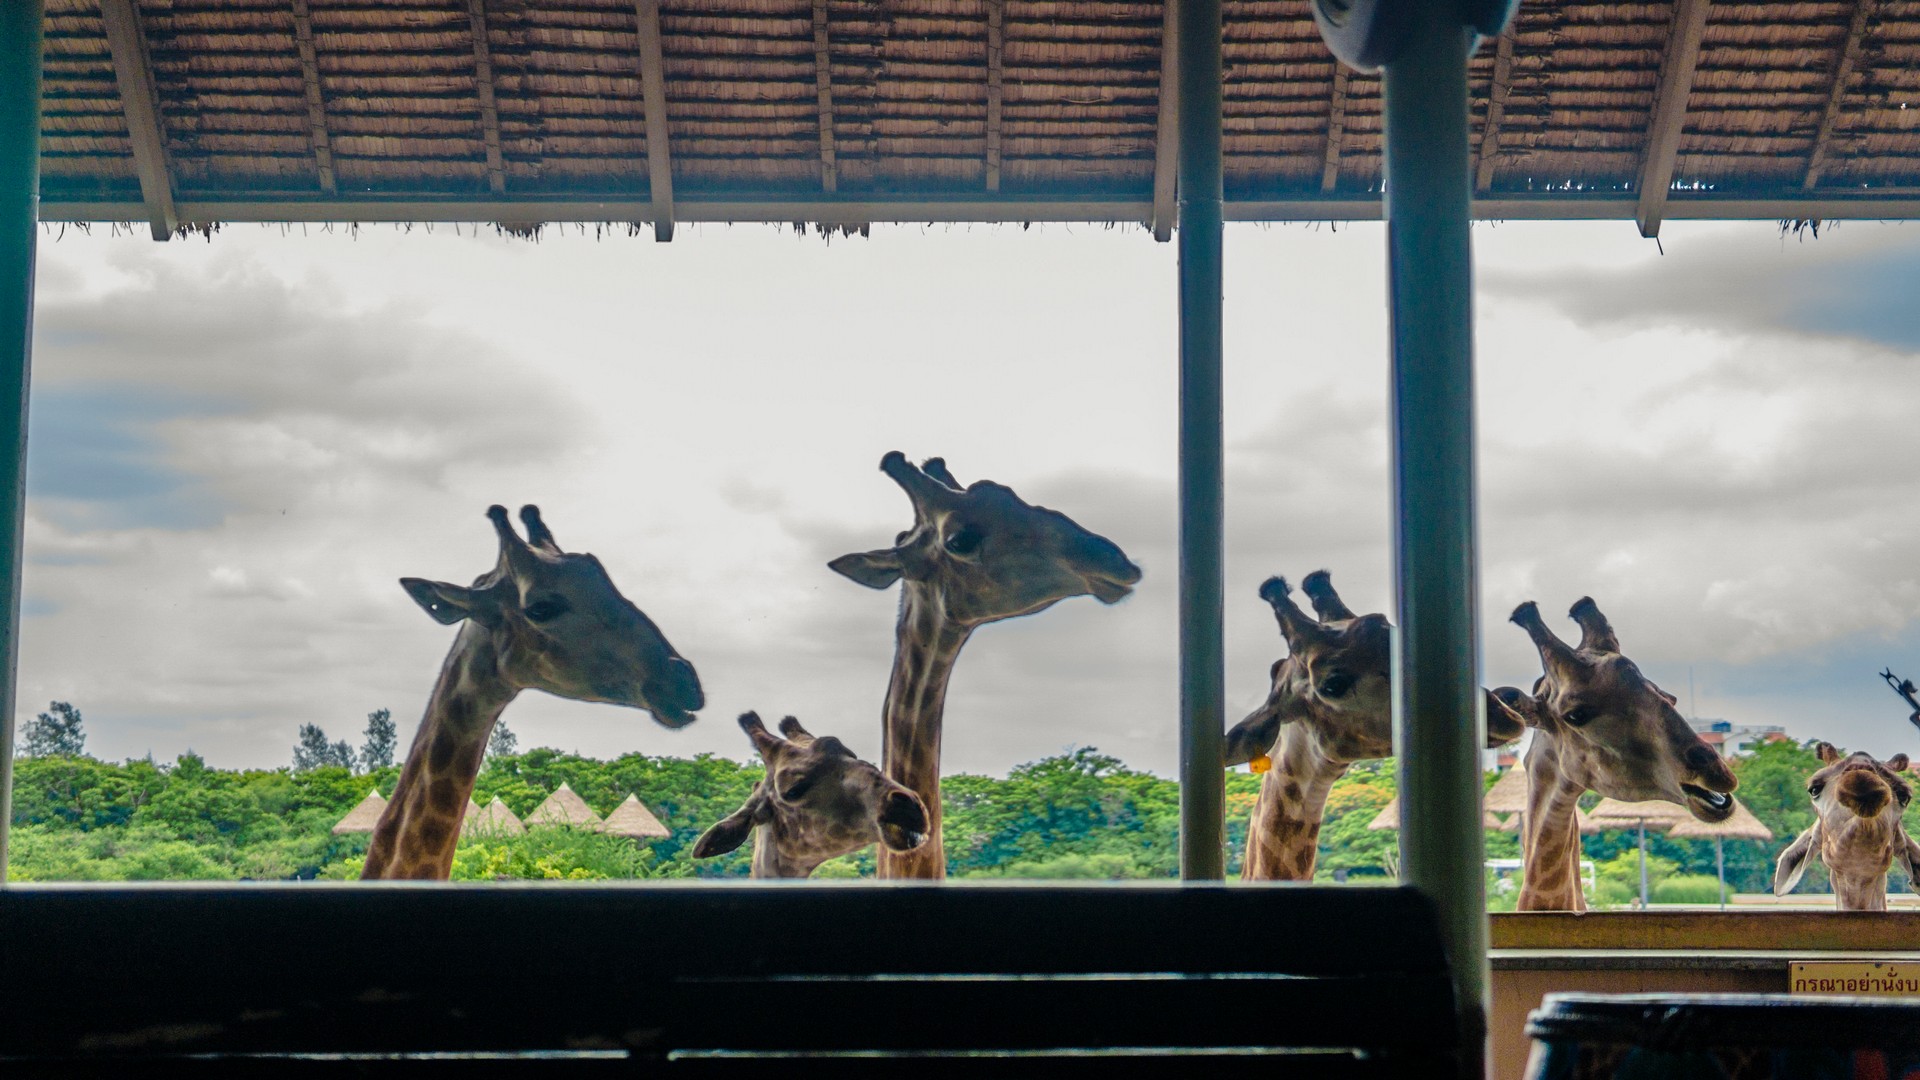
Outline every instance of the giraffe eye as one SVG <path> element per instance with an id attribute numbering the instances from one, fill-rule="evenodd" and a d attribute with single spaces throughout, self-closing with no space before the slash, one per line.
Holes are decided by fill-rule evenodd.
<path id="1" fill-rule="evenodd" d="M 534 603 L 526 607 L 523 613 L 528 620 L 534 623 L 545 623 L 560 616 L 570 610 L 564 601 L 557 599 L 545 599 Z"/>
<path id="2" fill-rule="evenodd" d="M 1344 674 L 1333 674 L 1323 681 L 1320 686 L 1320 693 L 1324 696 L 1331 699 L 1337 699 L 1346 695 L 1353 688 L 1354 680 L 1351 676 Z"/>
<path id="3" fill-rule="evenodd" d="M 1807 791 L 1810 797 L 1814 798 L 1818 798 L 1824 789 L 1825 785 L 1823 781 L 1814 781 L 1809 784 Z"/>
<path id="4" fill-rule="evenodd" d="M 813 785 L 812 777 L 802 777 L 795 782 L 782 793 L 782 799 L 791 802 L 796 802 L 805 796 L 811 789 Z"/>
<path id="5" fill-rule="evenodd" d="M 1590 706 L 1578 706 L 1564 713 L 1564 720 L 1571 725 L 1577 727 L 1584 726 L 1595 718 L 1598 714 L 1598 710 Z"/>
<path id="6" fill-rule="evenodd" d="M 978 550 L 983 538 L 980 532 L 970 525 L 964 525 L 946 538 L 945 546 L 947 550 L 957 555 L 969 555 Z"/>

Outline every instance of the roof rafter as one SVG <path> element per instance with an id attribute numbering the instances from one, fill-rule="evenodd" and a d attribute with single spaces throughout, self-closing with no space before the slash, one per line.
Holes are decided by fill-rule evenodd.
<path id="1" fill-rule="evenodd" d="M 317 65 L 308 0 L 291 0 L 295 27 L 295 35 L 302 68 L 309 119 L 310 134 L 320 188 L 325 194 L 334 195 L 337 190 L 330 139 Z"/>
<path id="2" fill-rule="evenodd" d="M 1847 91 L 1860 58 L 1866 33 L 1877 7 L 1877 0 L 1856 0 L 1847 35 L 1838 54 L 1828 95 L 1811 149 L 1803 187 L 1810 190 L 1818 186 L 1832 150 L 1832 142 Z"/>
<path id="3" fill-rule="evenodd" d="M 670 143 L 665 92 L 664 64 L 658 0 L 637 0 L 635 5 L 643 92 L 649 186 L 656 240 L 663 242 L 672 240 L 675 220 Z"/>
<path id="4" fill-rule="evenodd" d="M 134 0 L 99 0 L 143 200 L 153 239 L 163 241 L 170 239 L 179 227 L 179 217 L 173 195 L 170 168 L 146 39 Z"/>
<path id="5" fill-rule="evenodd" d="M 1641 167 L 1638 175 L 1636 220 L 1643 237 L 1657 237 L 1674 178 L 1680 140 L 1685 126 L 1688 106 L 1711 0 L 1674 0 L 1672 21 L 1646 137 Z"/>
<path id="6" fill-rule="evenodd" d="M 1178 60 L 1179 51 L 1177 31 L 1179 0 L 1165 0 L 1160 55 L 1161 64 L 1156 132 L 1153 196 L 1150 227 L 1157 242 L 1168 242 L 1171 238 L 1178 218 L 1177 189 L 1179 129 Z"/>
<path id="7" fill-rule="evenodd" d="M 818 106 L 819 142 L 822 191 L 829 193 L 837 192 L 837 156 L 831 70 L 831 48 L 829 30 L 828 0 L 813 0 L 813 14 L 815 79 Z"/>
<path id="8" fill-rule="evenodd" d="M 1497 160 L 1500 131 L 1510 90 L 1514 37 L 1514 28 L 1510 26 L 1498 39 L 1489 91 L 1488 105 L 1476 157 L 1475 191 L 1485 191 L 1490 188 Z"/>
<path id="9" fill-rule="evenodd" d="M 1345 130 L 1349 75 L 1346 65 L 1335 59 L 1332 86 L 1329 101 L 1328 129 L 1324 152 L 1321 188 L 1323 193 L 1333 191 L 1338 183 Z"/>
<path id="10" fill-rule="evenodd" d="M 497 194 L 505 193 L 505 177 L 487 21 L 486 0 L 469 0 L 469 13 L 475 65 L 475 82 L 483 133 L 490 190 Z"/>
<path id="11" fill-rule="evenodd" d="M 986 186 L 988 191 L 996 192 L 1000 190 L 1001 174 L 1001 142 L 1003 103 L 1004 12 L 1005 0 L 986 0 L 987 28 L 987 111 L 985 135 L 986 143 Z"/>

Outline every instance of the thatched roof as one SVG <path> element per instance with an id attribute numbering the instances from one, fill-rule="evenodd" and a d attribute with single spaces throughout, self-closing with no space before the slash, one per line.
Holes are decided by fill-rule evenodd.
<path id="1" fill-rule="evenodd" d="M 1773 833 L 1736 797 L 1732 816 L 1718 823 L 1707 823 L 1691 817 L 1677 824 L 1667 832 L 1670 837 L 1691 839 L 1710 838 L 1715 837 L 1764 841 L 1773 839 Z"/>
<path id="2" fill-rule="evenodd" d="M 1505 814 L 1517 814 L 1525 811 L 1527 806 L 1526 774 L 1524 764 L 1517 764 L 1504 771 L 1483 797 L 1483 805 L 1489 810 Z"/>
<path id="3" fill-rule="evenodd" d="M 1575 811 L 1578 832 L 1584 835 L 1597 834 L 1615 826 L 1610 824 L 1604 827 L 1585 812 L 1576 807 Z M 1524 814 L 1516 813 L 1507 819 L 1500 827 L 1502 832 L 1518 833 L 1523 823 Z"/>
<path id="4" fill-rule="evenodd" d="M 1649 830 L 1660 831 L 1693 819 L 1688 811 L 1680 805 L 1662 800 L 1624 802 L 1604 797 L 1589 813 L 1589 817 L 1605 829 L 1635 828 L 1643 823 Z"/>
<path id="5" fill-rule="evenodd" d="M 376 789 L 370 789 L 367 795 L 348 812 L 330 831 L 335 835 L 372 832 L 388 803 Z"/>
<path id="6" fill-rule="evenodd" d="M 1172 187 L 1155 154 L 1174 104 L 1162 90 L 1162 4 L 1137 0 L 901 0 L 883 5 L 797 0 L 503 0 L 326 4 L 295 0 L 46 0 L 42 218 L 195 222 L 265 220 L 697 221 L 1149 220 Z M 1526 0 L 1511 31 L 1476 57 L 1470 79 L 1480 215 L 1632 218 L 1651 201 L 1667 201 L 1664 217 L 1920 217 L 1920 5 L 1908 0 L 1704 4 Z M 1337 71 L 1302 0 L 1228 0 L 1225 7 L 1225 177 L 1229 219 L 1348 219 L 1378 216 L 1381 173 L 1380 79 Z"/>
<path id="7" fill-rule="evenodd" d="M 601 832 L 638 839 L 655 839 L 668 837 L 671 833 L 634 794 L 630 793 L 626 798 L 602 823 Z"/>
<path id="8" fill-rule="evenodd" d="M 1396 795 L 1386 804 L 1375 818 L 1368 825 L 1369 830 L 1384 830 L 1400 828 L 1399 803 Z M 1502 820 L 1491 811 L 1483 811 L 1483 827 L 1490 829 L 1498 829 L 1502 827 Z"/>
<path id="9" fill-rule="evenodd" d="M 482 808 L 470 800 L 467 812 L 462 824 L 461 835 L 499 836 L 525 834 L 526 826 L 499 797 L 495 796 L 486 807 Z"/>
<path id="10" fill-rule="evenodd" d="M 563 781 L 559 788 L 554 792 L 527 816 L 525 823 L 528 827 L 557 826 L 563 825 L 584 828 L 598 827 L 600 819 L 587 805 L 584 800 Z"/>

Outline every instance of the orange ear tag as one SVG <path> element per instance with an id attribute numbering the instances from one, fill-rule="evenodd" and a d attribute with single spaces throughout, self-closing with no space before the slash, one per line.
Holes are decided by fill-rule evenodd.
<path id="1" fill-rule="evenodd" d="M 1268 772 L 1272 766 L 1271 758 L 1264 753 L 1251 759 L 1249 763 L 1250 771 L 1255 774 L 1262 774 Z"/>

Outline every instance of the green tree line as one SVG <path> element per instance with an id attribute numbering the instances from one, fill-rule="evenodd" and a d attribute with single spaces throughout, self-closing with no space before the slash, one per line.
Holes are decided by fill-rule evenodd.
<path id="1" fill-rule="evenodd" d="M 24 757 L 16 763 L 10 874 L 20 881 L 349 878 L 357 875 L 367 842 L 365 834 L 333 836 L 329 829 L 372 788 L 390 796 L 400 769 L 389 763 L 358 773 L 341 764 L 262 770 L 217 770 L 191 752 L 168 764 L 142 758 L 115 764 L 72 753 Z M 1001 777 L 957 773 L 943 780 L 946 843 L 952 876 L 1048 878 L 1163 878 L 1177 875 L 1178 785 L 1088 747 L 1020 765 Z M 564 781 L 602 816 L 633 792 L 671 832 L 651 843 L 566 830 L 535 830 L 526 837 L 464 839 L 454 865 L 457 878 L 595 878 L 746 875 L 748 848 L 718 859 L 694 862 L 689 852 L 700 832 L 739 806 L 761 775 L 761 766 L 708 755 L 686 758 L 631 754 L 606 762 L 545 748 L 488 757 L 475 788 L 481 806 L 496 796 L 523 818 Z M 1770 843 L 1726 842 L 1728 883 L 1739 892 L 1767 891 L 1774 857 L 1812 818 L 1803 785 L 1818 761 L 1807 748 L 1779 741 L 1735 760 L 1742 800 L 1776 835 Z M 1333 787 L 1322 832 L 1318 874 L 1323 880 L 1391 877 L 1396 869 L 1396 834 L 1367 827 L 1396 792 L 1393 761 L 1360 762 Z M 1649 834 L 1655 878 L 1680 880 L 1714 874 L 1714 845 Z M 1585 853 L 1621 882 L 1638 873 L 1634 833 L 1622 830 L 1585 838 Z M 1261 778 L 1237 771 L 1227 776 L 1228 835 L 1234 873 Z M 819 876 L 861 876 L 874 871 L 871 850 L 823 866 Z M 1488 857 L 1518 857 L 1516 834 L 1488 832 Z M 1920 804 L 1909 810 L 1911 829 L 1920 834 Z M 1816 876 L 1802 891 L 1825 887 Z"/>

